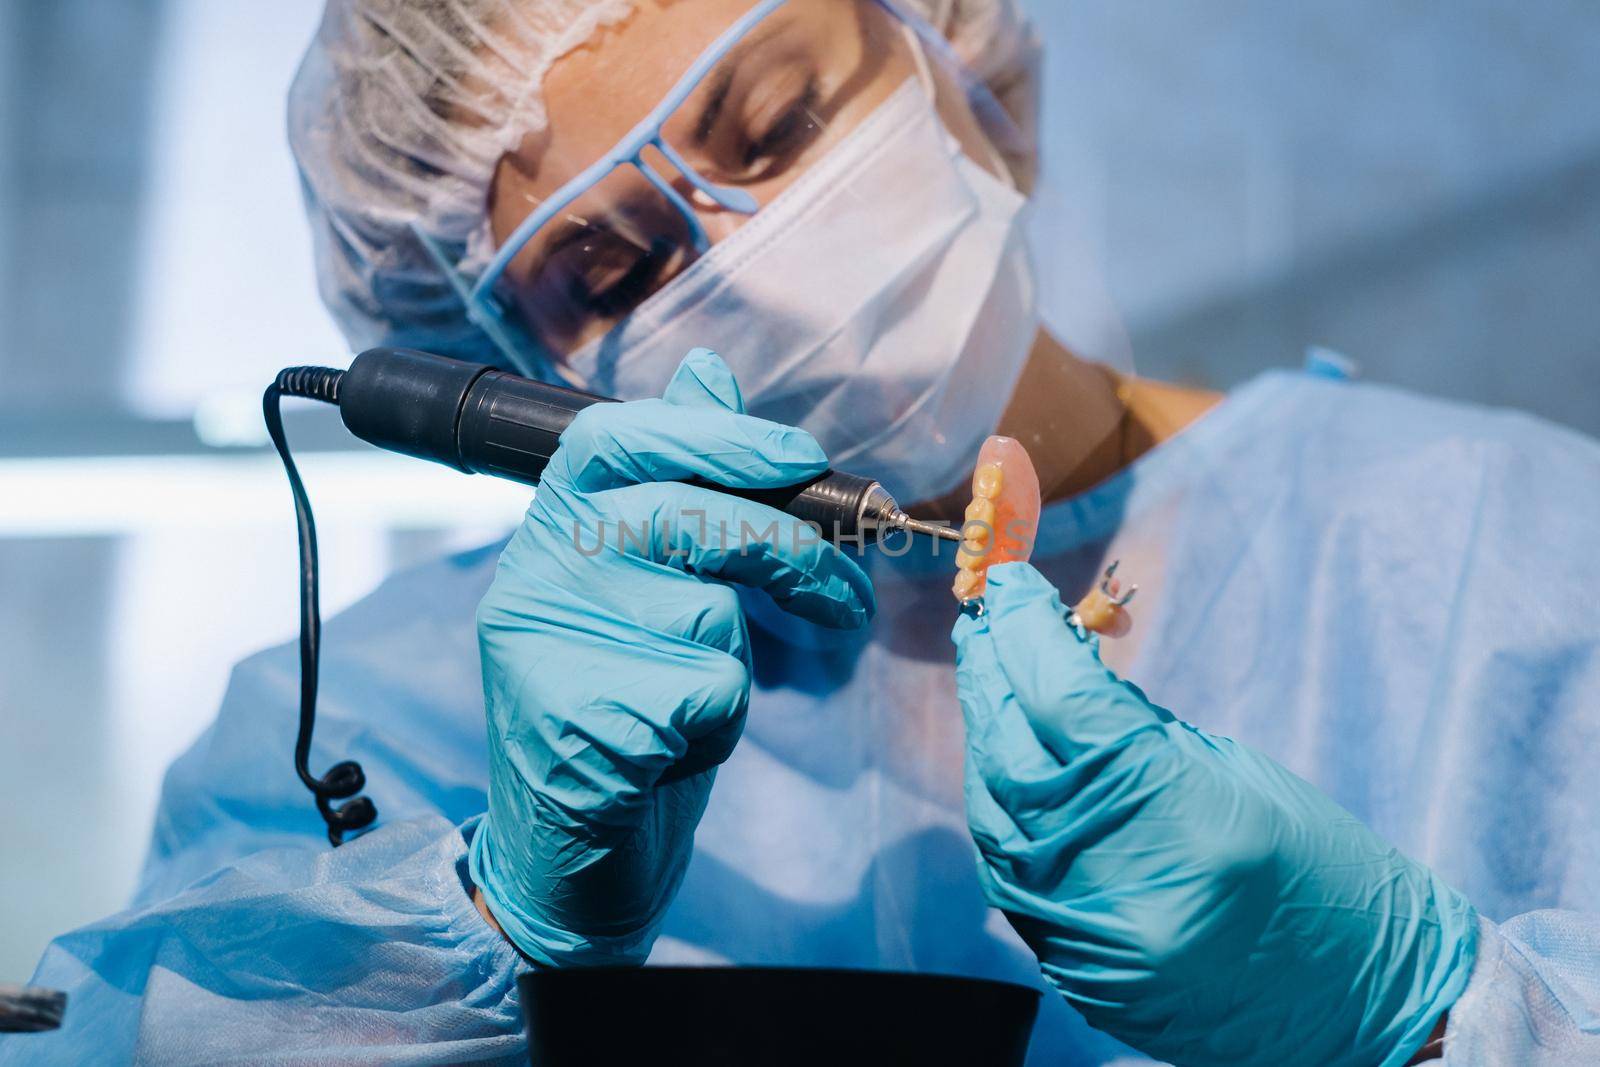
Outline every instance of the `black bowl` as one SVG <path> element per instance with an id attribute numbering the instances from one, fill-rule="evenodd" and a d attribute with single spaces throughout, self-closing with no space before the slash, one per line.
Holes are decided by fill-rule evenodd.
<path id="1" fill-rule="evenodd" d="M 1008 983 L 947 976 L 839 969 L 648 967 L 640 969 L 580 969 L 529 973 L 520 979 L 521 998 L 528 1024 L 530 1060 L 537 1067 L 604 1064 L 735 1065 L 742 1067 L 790 1067 L 796 1065 L 972 1064 L 987 1067 L 1021 1067 L 1041 996 L 1037 990 Z"/>

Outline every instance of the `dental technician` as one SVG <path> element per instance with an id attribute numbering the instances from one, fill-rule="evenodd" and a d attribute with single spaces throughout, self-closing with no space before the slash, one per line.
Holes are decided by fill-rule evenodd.
<path id="1" fill-rule="evenodd" d="M 683 961 L 881 967 L 1050 982 L 1030 1061 L 1058 1066 L 1140 1062 L 1135 1049 L 1182 1064 L 1600 1063 L 1600 923 L 1579 913 L 1600 898 L 1600 559 L 1600 446 L 1534 420 L 1299 372 L 1270 373 L 1224 398 L 1119 376 L 1075 358 L 1039 327 L 1025 242 L 1033 39 L 1001 0 L 332 0 L 291 92 L 290 128 L 316 241 L 323 295 L 354 349 L 390 342 L 502 364 L 634 401 L 590 409 L 573 425 L 511 540 L 400 574 L 326 627 L 315 766 L 359 758 L 383 815 L 375 829 L 333 851 L 291 768 L 298 666 L 289 646 L 240 663 L 214 726 L 169 770 L 146 871 L 130 909 L 53 942 L 34 979 L 72 995 L 63 1031 L 0 1040 L 0 1063 L 514 1063 L 526 1056 L 514 977 L 524 968 Z M 997 568 L 982 614 L 956 615 L 952 555 L 862 553 L 782 538 L 750 548 L 717 531 L 768 527 L 775 513 L 683 483 L 785 486 L 834 464 L 882 478 L 900 499 L 953 508 L 980 442 L 997 427 L 1028 445 L 1049 499 L 1032 563 Z M 1115 558 L 1144 585 L 1134 637 L 1100 647 L 1070 628 L 1061 609 Z M 656 523 L 691 511 L 669 539 L 584 552 L 573 531 Z"/>

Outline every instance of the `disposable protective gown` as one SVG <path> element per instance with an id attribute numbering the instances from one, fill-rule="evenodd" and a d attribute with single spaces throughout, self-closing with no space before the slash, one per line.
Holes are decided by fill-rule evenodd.
<path id="1" fill-rule="evenodd" d="M 1600 1062 L 1600 789 L 1600 445 L 1522 415 L 1433 402 L 1395 391 L 1297 373 L 1271 373 L 1248 384 L 1188 430 L 1094 492 L 1047 509 L 1035 563 L 1072 598 L 1114 557 L 1141 586 L 1135 634 L 1106 657 L 1164 707 L 1280 760 L 1466 894 L 1488 919 L 1472 981 L 1450 1016 L 1447 1064 Z M 291 766 L 298 674 L 293 647 L 271 649 L 239 665 L 216 723 L 169 772 L 143 884 L 129 910 L 54 941 L 33 980 L 71 993 L 64 1030 L 0 1040 L 0 1063 L 452 1063 L 525 1059 L 515 980 L 521 961 L 474 912 L 465 883 L 465 842 L 485 805 L 486 755 L 474 607 L 491 579 L 497 545 L 402 573 L 328 625 L 314 766 L 359 758 L 382 816 L 376 830 L 335 852 Z M 920 545 L 901 557 L 870 556 L 881 611 L 867 635 L 822 633 L 750 598 L 757 682 L 745 738 L 717 781 L 686 882 L 653 959 L 908 968 L 1038 983 L 1036 965 L 999 915 L 983 907 L 962 809 L 962 724 L 953 689 L 951 558 Z M 1140 1061 L 1047 994 L 1031 1060 L 1064 1066 Z"/>

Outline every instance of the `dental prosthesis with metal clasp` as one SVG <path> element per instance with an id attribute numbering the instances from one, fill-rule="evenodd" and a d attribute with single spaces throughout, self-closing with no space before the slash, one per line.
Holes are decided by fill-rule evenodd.
<path id="1" fill-rule="evenodd" d="M 982 446 L 972 480 L 972 501 L 966 508 L 962 543 L 957 555 L 958 570 L 952 591 L 964 610 L 981 614 L 987 570 L 997 563 L 1029 560 L 1034 543 L 1041 509 L 1039 480 L 1027 452 L 1020 442 L 1005 436 L 991 436 Z M 1116 576 L 1118 562 L 1110 564 L 1096 588 L 1076 604 L 1068 622 L 1075 627 L 1112 637 L 1124 636 L 1131 627 L 1131 617 L 1124 608 L 1135 596 L 1138 586 L 1124 588 Z"/>

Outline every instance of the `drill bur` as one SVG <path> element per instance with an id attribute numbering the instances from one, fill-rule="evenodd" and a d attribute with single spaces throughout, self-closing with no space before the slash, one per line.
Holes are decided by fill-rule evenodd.
<path id="1" fill-rule="evenodd" d="M 961 532 L 948 525 L 927 522 L 910 517 L 903 512 L 896 510 L 890 521 L 896 527 L 903 530 L 952 541 L 959 542 L 963 540 Z"/>

